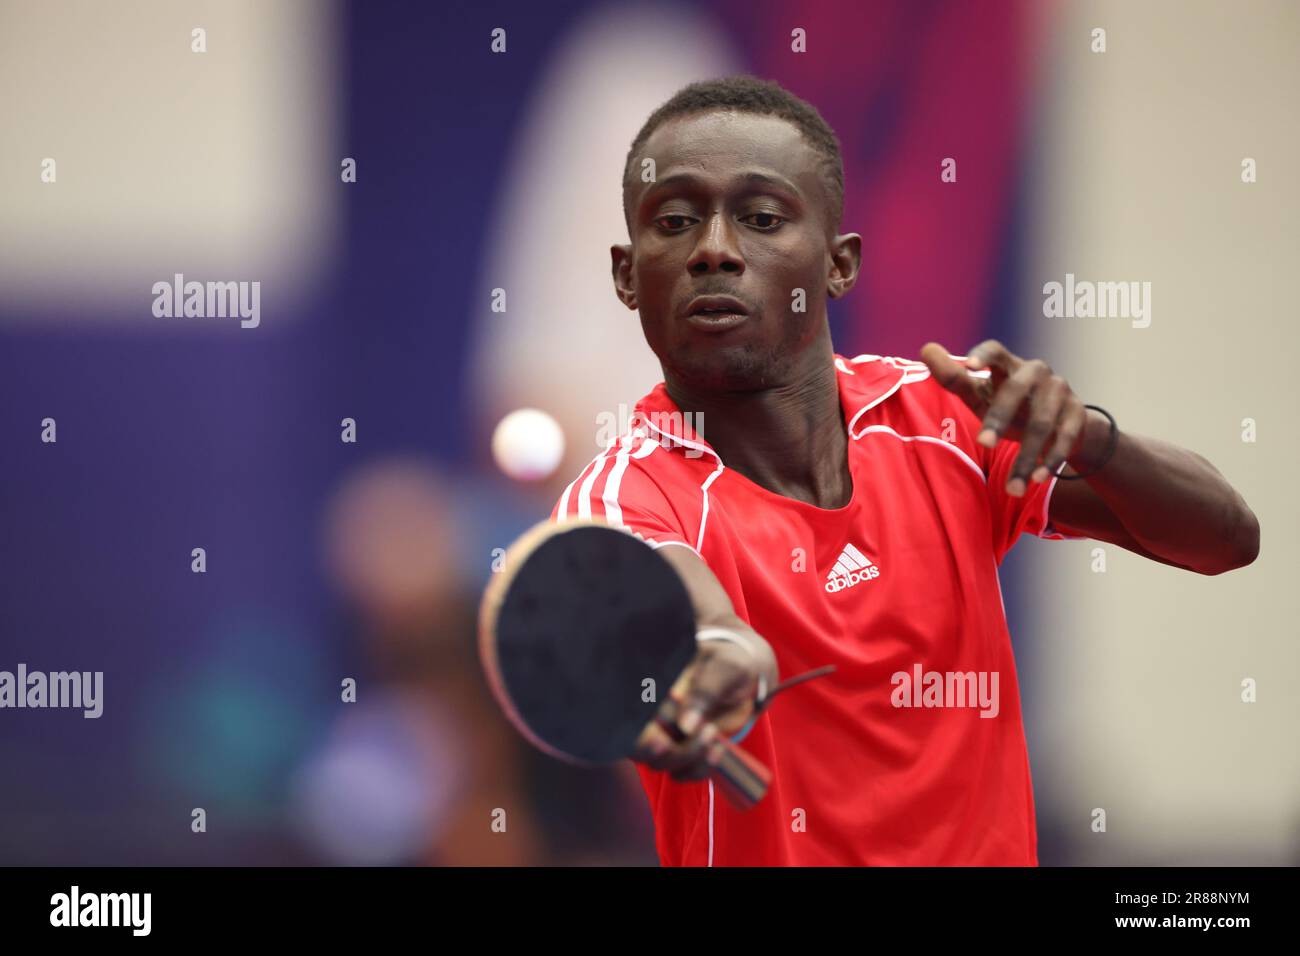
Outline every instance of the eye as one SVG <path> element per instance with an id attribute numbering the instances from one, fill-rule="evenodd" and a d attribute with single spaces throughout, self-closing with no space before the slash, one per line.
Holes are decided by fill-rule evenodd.
<path id="1" fill-rule="evenodd" d="M 668 214 L 657 218 L 654 223 L 670 231 L 676 231 L 685 228 L 686 223 L 691 217 L 679 214 Z M 680 221 L 675 224 L 665 224 L 669 220 L 676 221 Z"/>
<path id="2" fill-rule="evenodd" d="M 774 231 L 778 226 L 786 220 L 776 214 L 765 212 L 757 212 L 741 218 L 743 222 L 748 219 L 756 219 L 767 220 L 764 222 L 758 222 L 754 223 L 755 227 L 765 231 Z"/>

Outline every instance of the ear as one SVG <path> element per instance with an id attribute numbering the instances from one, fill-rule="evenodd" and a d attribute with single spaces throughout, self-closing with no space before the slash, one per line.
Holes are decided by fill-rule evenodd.
<path id="1" fill-rule="evenodd" d="M 616 293 L 618 297 L 628 309 L 635 311 L 637 307 L 637 302 L 632 269 L 633 253 L 631 244 L 616 244 L 611 247 L 611 256 L 612 272 Z"/>
<path id="2" fill-rule="evenodd" d="M 840 298 L 849 292 L 856 283 L 860 274 L 861 264 L 861 238 L 859 234 L 851 233 L 835 236 L 832 241 L 829 250 L 830 267 L 827 284 L 828 296 L 833 299 Z"/>

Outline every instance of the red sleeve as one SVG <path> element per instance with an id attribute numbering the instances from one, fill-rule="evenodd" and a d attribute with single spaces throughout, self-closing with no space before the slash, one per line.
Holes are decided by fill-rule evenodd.
<path id="1" fill-rule="evenodd" d="M 634 439 L 618 447 L 608 449 L 589 464 L 565 490 L 550 515 L 553 522 L 582 518 L 605 521 L 626 528 L 655 547 L 673 543 L 695 548 L 695 535 L 691 532 L 692 510 L 690 501 L 673 501 L 651 474 L 646 465 L 648 456 L 667 455 L 653 439 Z"/>
<path id="2" fill-rule="evenodd" d="M 1083 536 L 1067 534 L 1052 527 L 1049 514 L 1051 495 L 1059 479 L 1053 477 L 1043 482 L 1028 481 L 1025 494 L 1018 498 L 1008 495 L 1004 488 L 1022 446 L 1019 442 L 1001 440 L 993 450 L 977 446 L 984 451 L 984 465 L 987 476 L 987 491 L 992 520 L 994 553 L 999 564 L 1021 534 L 1026 532 L 1047 539 L 1076 539 Z"/>
<path id="3" fill-rule="evenodd" d="M 1004 487 L 1021 448 L 1021 442 L 1002 440 L 991 450 L 976 441 L 982 422 L 960 398 L 935 383 L 934 394 L 939 396 L 941 415 L 951 415 L 958 425 L 953 442 L 975 461 L 985 476 L 985 490 L 990 512 L 992 535 L 991 543 L 996 561 L 1000 563 L 1022 533 L 1028 533 L 1046 539 L 1077 539 L 1083 536 L 1064 533 L 1052 527 L 1049 516 L 1050 500 L 1058 479 L 1050 478 L 1044 482 L 1028 482 L 1025 494 L 1018 498 L 1008 495 Z M 965 357 L 953 356 L 963 362 Z"/>

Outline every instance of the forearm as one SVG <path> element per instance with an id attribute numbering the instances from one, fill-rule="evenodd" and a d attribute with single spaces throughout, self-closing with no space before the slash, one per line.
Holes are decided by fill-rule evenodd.
<path id="1" fill-rule="evenodd" d="M 768 642 L 735 613 L 730 598 L 707 564 L 693 551 L 686 548 L 671 546 L 660 548 L 659 552 L 680 575 L 690 595 L 695 609 L 697 631 L 709 627 L 717 627 L 733 632 L 760 662 L 769 688 L 776 686 L 779 679 L 779 670 L 774 652 Z"/>
<path id="2" fill-rule="evenodd" d="M 1251 563 L 1259 551 L 1259 527 L 1256 518 L 1243 499 L 1216 468 L 1202 456 L 1162 440 L 1120 432 L 1114 454 L 1095 475 L 1083 479 L 1139 544 L 1160 557 L 1210 574 Z M 1091 409 L 1081 440 L 1068 462 L 1073 471 L 1090 473 L 1103 458 L 1111 429 L 1105 416 Z"/>

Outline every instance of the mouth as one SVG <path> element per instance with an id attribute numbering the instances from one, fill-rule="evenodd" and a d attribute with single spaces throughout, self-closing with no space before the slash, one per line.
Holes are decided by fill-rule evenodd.
<path id="1" fill-rule="evenodd" d="M 749 318 L 748 309 L 737 299 L 726 296 L 697 297 L 687 308 L 686 322 L 703 331 L 716 332 L 726 331 L 739 325 Z"/>

